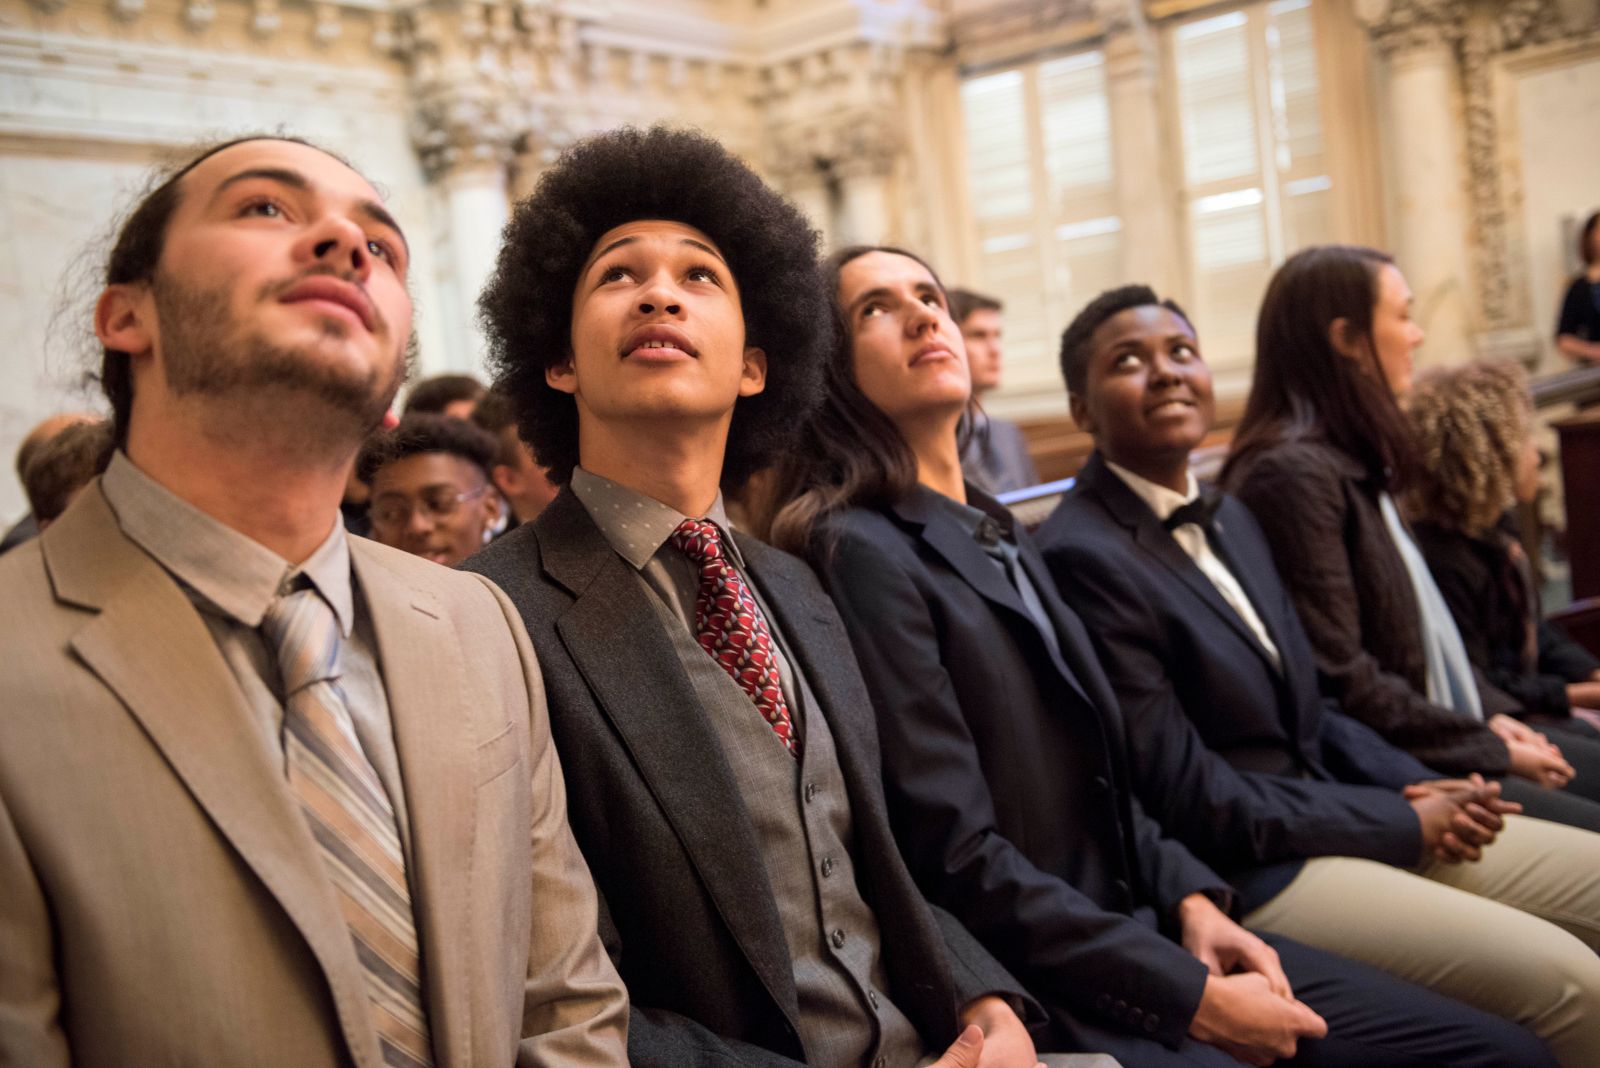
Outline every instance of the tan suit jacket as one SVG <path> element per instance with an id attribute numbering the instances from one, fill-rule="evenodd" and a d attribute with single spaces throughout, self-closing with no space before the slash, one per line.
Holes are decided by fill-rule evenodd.
<path id="1" fill-rule="evenodd" d="M 0 1065 L 380 1066 L 354 947 L 307 827 L 251 720 L 243 696 L 195 607 L 165 571 L 123 535 L 96 484 L 40 539 L 0 558 L 0 996 Z M 565 787 L 549 735 L 541 677 L 520 618 L 496 586 L 354 537 L 351 564 L 371 615 L 392 718 L 413 848 L 411 870 L 433 1040 L 439 1066 L 625 1064 L 626 994 L 597 938 L 595 889 L 565 821 Z"/>

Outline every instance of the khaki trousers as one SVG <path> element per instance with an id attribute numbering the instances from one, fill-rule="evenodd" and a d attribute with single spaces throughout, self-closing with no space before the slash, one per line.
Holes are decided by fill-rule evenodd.
<path id="1" fill-rule="evenodd" d="M 1565 1068 L 1600 1067 L 1600 876 L 1600 835 L 1523 816 L 1509 816 L 1501 834 L 1479 862 L 1452 865 L 1429 861 L 1414 873 L 1360 858 L 1326 857 L 1310 860 L 1285 891 L 1243 919 L 1246 927 L 1273 932 L 1369 964 L 1477 1008 L 1520 1023 L 1538 1035 Z"/>

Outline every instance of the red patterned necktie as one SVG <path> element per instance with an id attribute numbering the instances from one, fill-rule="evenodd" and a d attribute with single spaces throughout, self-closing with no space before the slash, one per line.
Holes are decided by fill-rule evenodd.
<path id="1" fill-rule="evenodd" d="M 741 686 L 793 756 L 798 757 L 800 747 L 784 697 L 770 632 L 749 588 L 724 555 L 719 528 L 705 520 L 685 519 L 668 540 L 699 567 L 700 583 L 695 610 L 697 639 L 702 648 Z"/>

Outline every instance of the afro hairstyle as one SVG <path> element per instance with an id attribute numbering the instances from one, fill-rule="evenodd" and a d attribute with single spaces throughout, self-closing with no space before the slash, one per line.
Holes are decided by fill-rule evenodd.
<path id="1" fill-rule="evenodd" d="M 1082 395 L 1086 387 L 1088 366 L 1092 355 L 1089 344 L 1096 330 L 1109 319 L 1131 308 L 1150 306 L 1163 307 L 1179 316 L 1193 330 L 1192 320 L 1174 300 L 1160 298 L 1150 286 L 1139 284 L 1132 284 L 1102 292 L 1080 311 L 1062 334 L 1059 357 L 1061 369 L 1069 394 Z"/>
<path id="2" fill-rule="evenodd" d="M 374 432 L 363 443 L 356 460 L 356 474 L 361 481 L 370 484 L 381 469 L 412 456 L 435 453 L 453 455 L 478 467 L 488 481 L 499 454 L 499 446 L 494 436 L 480 427 L 466 421 L 434 413 L 415 413 L 404 416 L 394 428 Z"/>
<path id="3" fill-rule="evenodd" d="M 519 432 L 554 482 L 566 484 L 578 459 L 578 417 L 575 398 L 548 385 L 545 370 L 571 360 L 571 315 L 578 276 L 599 239 L 617 226 L 657 218 L 690 226 L 708 235 L 723 254 L 740 291 L 748 345 L 762 348 L 768 357 L 765 391 L 739 400 L 733 414 L 721 483 L 732 490 L 774 459 L 822 400 L 824 368 L 833 342 L 832 303 L 818 264 L 818 236 L 802 213 L 717 142 L 697 132 L 658 126 L 646 130 L 625 127 L 578 141 L 541 177 L 534 193 L 518 205 L 506 229 L 496 268 L 478 302 L 496 385 L 514 404 Z"/>

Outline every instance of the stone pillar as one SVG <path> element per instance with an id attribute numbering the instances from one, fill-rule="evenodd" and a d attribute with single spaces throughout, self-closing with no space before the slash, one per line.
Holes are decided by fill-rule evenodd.
<path id="1" fill-rule="evenodd" d="M 792 185 L 786 193 L 805 214 L 814 226 L 822 235 L 826 247 L 831 248 L 839 245 L 829 185 L 819 177 L 818 180 Z"/>
<path id="2" fill-rule="evenodd" d="M 1389 136 L 1390 179 L 1393 184 L 1392 251 L 1415 296 L 1414 315 L 1429 337 L 1418 358 L 1427 363 L 1459 362 L 1475 356 L 1472 263 L 1469 245 L 1472 211 L 1467 189 L 1457 46 L 1467 18 L 1467 4 L 1441 0 L 1426 3 L 1369 1 L 1357 7 L 1389 61 L 1383 101 Z"/>
<path id="3" fill-rule="evenodd" d="M 1122 275 L 1149 284 L 1162 294 L 1177 290 L 1180 277 L 1179 223 L 1168 161 L 1164 152 L 1158 91 L 1159 61 L 1139 0 L 1103 0 L 1096 6 L 1107 32 L 1104 49 L 1118 216 L 1122 219 Z"/>
<path id="4" fill-rule="evenodd" d="M 515 37 L 508 19 L 510 9 L 454 0 L 437 0 L 410 10 L 402 55 L 410 61 L 414 105 L 413 142 L 428 177 L 436 189 L 445 245 L 441 252 L 446 268 L 436 313 L 448 351 L 429 361 L 429 371 L 442 367 L 484 374 L 485 347 L 476 314 L 476 300 L 494 266 L 509 207 L 510 160 L 526 121 L 526 108 L 519 108 L 512 62 Z"/>
<path id="5" fill-rule="evenodd" d="M 1472 214 L 1463 180 L 1464 146 L 1457 121 L 1456 64 L 1452 47 L 1442 43 L 1393 54 L 1387 104 L 1393 141 L 1391 153 L 1397 190 L 1396 260 L 1415 294 L 1415 314 L 1430 338 L 1421 356 L 1429 362 L 1457 362 L 1472 356 L 1471 264 L 1467 236 Z"/>
<path id="6" fill-rule="evenodd" d="M 451 354 L 451 366 L 483 374 L 485 346 L 476 315 L 476 301 L 494 268 L 501 241 L 501 234 L 509 216 L 508 177 L 505 165 L 482 163 L 474 166 L 454 168 L 438 178 L 445 206 L 452 299 L 455 315 L 446 336 L 459 345 Z"/>

